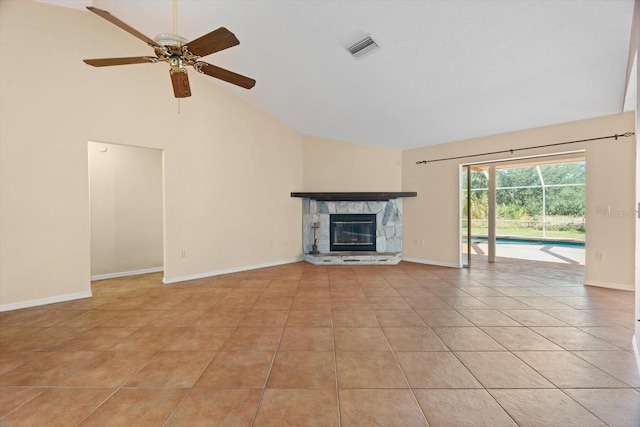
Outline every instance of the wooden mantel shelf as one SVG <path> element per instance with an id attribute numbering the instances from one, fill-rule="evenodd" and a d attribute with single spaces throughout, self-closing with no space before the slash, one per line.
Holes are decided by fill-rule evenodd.
<path id="1" fill-rule="evenodd" d="M 290 197 L 308 198 L 319 201 L 387 201 L 393 199 L 407 197 L 417 197 L 417 192 L 292 192 Z"/>

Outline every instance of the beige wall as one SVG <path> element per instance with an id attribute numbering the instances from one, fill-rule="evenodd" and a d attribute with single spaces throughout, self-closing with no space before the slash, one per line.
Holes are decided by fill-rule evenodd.
<path id="1" fill-rule="evenodd" d="M 304 191 L 312 192 L 395 191 L 402 191 L 402 151 L 361 144 L 352 143 L 311 136 L 304 136 Z"/>
<path id="2" fill-rule="evenodd" d="M 418 198 L 405 200 L 404 236 L 405 240 L 403 257 L 447 265 L 460 265 L 460 192 L 459 169 L 464 160 L 454 160 L 418 165 L 415 161 L 494 151 L 610 135 L 635 131 L 634 113 L 628 113 L 452 143 L 403 151 L 403 189 L 417 190 Z M 547 154 L 582 149 L 586 151 L 586 207 L 587 229 L 585 283 L 633 290 L 634 259 L 635 247 L 633 218 L 626 216 L 605 215 L 601 209 L 610 207 L 613 211 L 628 211 L 634 209 L 635 189 L 635 137 L 570 145 L 517 152 L 514 156 Z M 471 159 L 477 161 L 504 159 L 511 156 L 502 154 Z M 605 261 L 595 261 L 595 252 L 605 252 Z M 425 240 L 425 246 L 415 244 L 414 239 Z"/>
<path id="3" fill-rule="evenodd" d="M 163 268 L 163 183 L 162 150 L 102 143 L 88 142 L 90 194 L 91 276 L 122 274 L 143 270 Z"/>
<path id="4" fill-rule="evenodd" d="M 0 77 L 0 308 L 85 295 L 90 291 L 90 227 L 87 141 L 95 141 L 162 149 L 165 156 L 165 275 L 168 281 L 287 261 L 301 257 L 301 200 L 290 198 L 290 191 L 418 191 L 418 198 L 404 199 L 404 253 L 408 258 L 452 265 L 459 264 L 459 161 L 417 166 L 416 160 L 540 144 L 625 132 L 635 128 L 632 113 L 407 151 L 399 151 L 300 135 L 294 130 L 232 96 L 224 83 L 212 84 L 207 77 L 190 73 L 193 96 L 179 103 L 173 98 L 167 67 L 162 64 L 137 65 L 97 69 L 81 63 L 83 58 L 148 55 L 148 46 L 90 13 L 20 0 L 0 0 L 0 58 Z M 597 214 L 597 207 L 633 208 L 635 139 L 625 139 L 572 146 L 586 149 L 588 237 L 587 248 L 587 281 L 627 287 L 632 283 L 634 250 L 633 219 L 615 218 Z M 606 252 L 606 261 L 595 263 L 595 251 Z M 424 247 L 412 242 L 425 239 Z M 549 153 L 548 149 L 529 153 Z"/>
<path id="5" fill-rule="evenodd" d="M 166 64 L 133 65 L 98 69 L 82 64 L 82 58 L 146 55 L 150 53 L 143 43 L 91 13 L 20 0 L 1 0 L 0 5 L 0 165 L 0 305 L 9 308 L 24 302 L 38 302 L 86 295 L 90 290 L 90 230 L 87 141 L 96 141 L 163 149 L 165 154 L 165 275 L 169 280 L 244 267 L 284 262 L 301 256 L 301 221 L 300 200 L 290 198 L 290 192 L 303 189 L 303 140 L 299 133 L 232 96 L 221 83 L 215 86 L 208 77 L 190 73 L 193 96 L 178 103 L 173 97 Z"/>

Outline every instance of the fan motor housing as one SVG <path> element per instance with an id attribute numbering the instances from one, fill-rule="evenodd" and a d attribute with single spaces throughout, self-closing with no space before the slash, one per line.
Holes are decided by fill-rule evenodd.
<path id="1" fill-rule="evenodd" d="M 161 46 L 181 46 L 187 43 L 186 39 L 178 35 L 170 33 L 164 33 L 156 36 L 154 40 Z"/>

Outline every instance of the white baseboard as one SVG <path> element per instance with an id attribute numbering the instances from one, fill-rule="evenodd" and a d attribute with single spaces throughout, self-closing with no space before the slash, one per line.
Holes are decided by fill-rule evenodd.
<path id="1" fill-rule="evenodd" d="M 403 255 L 402 260 L 405 261 L 412 262 L 422 264 L 454 268 L 462 268 L 461 264 L 443 262 L 439 261 L 430 260 L 426 260 L 414 258 L 404 257 Z"/>
<path id="2" fill-rule="evenodd" d="M 104 280 L 123 277 L 138 275 L 153 273 L 165 271 L 163 267 L 156 267 L 154 268 L 142 269 L 122 272 L 112 273 L 99 275 L 91 276 L 91 281 L 95 281 Z"/>
<path id="3" fill-rule="evenodd" d="M 596 281 L 590 280 L 585 280 L 583 285 L 598 287 L 613 289 L 633 292 L 635 290 L 633 285 L 627 285 L 615 283 L 603 282 Z"/>
<path id="4" fill-rule="evenodd" d="M 92 297 L 91 291 L 86 291 L 77 293 L 61 295 L 57 296 L 27 301 L 16 303 L 0 305 L 0 312 L 15 310 L 50 304 Z"/>
<path id="5" fill-rule="evenodd" d="M 163 279 L 163 284 L 169 284 L 210 277 L 221 275 L 234 273 L 269 267 L 283 265 L 303 261 L 303 256 L 295 258 L 259 264 L 232 268 L 196 274 L 176 277 Z"/>
<path id="6" fill-rule="evenodd" d="M 640 372 L 640 349 L 637 337 L 635 334 L 632 339 L 632 347 L 633 347 L 639 374 Z"/>

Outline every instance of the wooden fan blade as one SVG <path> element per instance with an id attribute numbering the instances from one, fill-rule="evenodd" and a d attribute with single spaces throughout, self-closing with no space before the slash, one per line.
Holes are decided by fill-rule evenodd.
<path id="1" fill-rule="evenodd" d="M 170 71 L 171 79 L 175 97 L 178 98 L 185 98 L 191 96 L 190 88 L 187 71 L 183 69 L 171 69 Z"/>
<path id="2" fill-rule="evenodd" d="M 158 61 L 158 57 L 125 57 L 123 58 L 111 58 L 91 59 L 87 59 L 83 60 L 86 64 L 91 65 L 95 67 L 99 67 L 120 65 L 124 65 L 146 63 L 154 63 Z"/>
<path id="3" fill-rule="evenodd" d="M 201 37 L 190 42 L 186 45 L 189 52 L 197 56 L 202 57 L 237 45 L 240 43 L 234 34 L 224 27 L 221 27 Z"/>
<path id="4" fill-rule="evenodd" d="M 248 89 L 250 89 L 256 85 L 256 81 L 252 79 L 208 63 L 200 61 L 193 65 L 195 69 L 200 72 L 238 86 Z"/>
<path id="5" fill-rule="evenodd" d="M 154 47 L 159 47 L 158 43 L 146 36 L 136 30 L 112 15 L 107 11 L 90 6 L 86 8 L 99 16 L 131 34 L 136 37 L 148 44 Z"/>

